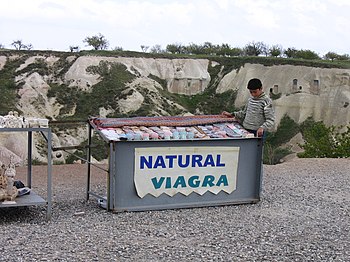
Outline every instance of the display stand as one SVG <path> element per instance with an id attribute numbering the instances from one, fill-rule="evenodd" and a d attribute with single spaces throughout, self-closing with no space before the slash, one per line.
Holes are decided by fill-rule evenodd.
<path id="1" fill-rule="evenodd" d="M 109 211 L 119 212 L 130 211 L 138 211 L 213 206 L 237 204 L 257 203 L 260 199 L 262 180 L 262 160 L 263 142 L 261 138 L 251 137 L 199 139 L 142 140 L 135 140 L 131 141 L 123 139 L 108 139 L 101 128 L 90 120 L 89 125 L 89 143 L 87 157 L 87 183 L 86 200 L 91 196 L 99 198 L 99 203 Z M 226 166 L 233 166 L 232 171 L 234 178 L 235 188 L 230 191 L 221 188 L 217 190 L 206 187 L 200 192 L 196 190 L 206 184 L 210 184 L 207 179 L 215 179 L 221 175 L 220 171 L 216 173 L 216 167 L 193 170 L 190 166 L 174 173 L 172 169 L 176 164 L 174 159 L 178 156 L 185 156 L 194 150 L 194 157 L 198 157 L 201 152 L 206 152 L 207 156 L 212 154 L 217 161 L 218 152 L 223 152 L 222 157 L 226 156 L 224 151 L 236 150 L 233 159 L 230 154 L 225 161 Z M 100 135 L 108 144 L 109 166 L 107 171 L 107 188 L 106 196 L 102 196 L 90 190 L 91 154 L 91 143 L 93 131 Z M 141 158 L 138 152 L 146 152 L 159 157 L 158 159 L 172 159 L 171 164 L 166 168 L 164 162 L 159 161 L 152 163 L 157 167 L 162 166 L 163 177 L 153 177 L 141 169 L 139 176 L 149 176 L 149 180 L 153 181 L 154 188 L 144 194 L 140 193 L 140 188 L 144 190 L 142 182 L 137 185 L 137 178 L 141 163 L 136 160 Z M 204 170 L 206 178 L 196 179 L 202 175 L 195 172 Z M 160 187 L 165 189 L 158 194 L 153 189 Z M 108 119 L 100 121 L 107 124 L 121 120 L 112 121 Z M 204 162 L 197 159 L 195 165 L 204 165 Z M 219 164 L 214 161 L 207 161 L 212 166 Z M 231 176 L 231 170 L 226 169 L 227 176 Z M 185 187 L 190 188 L 190 192 L 182 191 Z M 186 177 L 188 172 L 192 172 L 192 177 Z M 127 120 L 131 125 L 137 122 Z M 171 193 L 172 188 L 177 192 L 175 194 Z M 150 167 L 152 172 L 158 168 Z M 214 183 L 221 184 L 216 179 Z M 194 185 L 200 182 L 202 186 Z M 174 177 L 179 180 L 174 181 Z"/>
<path id="2" fill-rule="evenodd" d="M 10 207 L 29 206 L 43 205 L 47 205 L 47 219 L 50 220 L 51 219 L 52 197 L 52 152 L 52 144 L 51 146 L 52 137 L 51 128 L 44 128 L 39 127 L 35 128 L 0 128 L 0 132 L 26 132 L 28 137 L 27 138 L 28 143 L 27 146 L 28 150 L 27 163 L 27 169 L 26 186 L 30 188 L 32 187 L 32 152 L 33 132 L 40 132 L 45 139 L 47 143 L 47 193 L 46 200 L 40 196 L 32 190 L 31 190 L 29 194 L 15 198 L 14 201 L 4 202 L 0 202 L 0 208 Z"/>

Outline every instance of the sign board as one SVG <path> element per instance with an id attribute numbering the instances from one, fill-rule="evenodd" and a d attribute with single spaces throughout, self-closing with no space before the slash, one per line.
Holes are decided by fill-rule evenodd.
<path id="1" fill-rule="evenodd" d="M 237 173 L 239 154 L 239 147 L 151 147 L 149 148 L 135 148 L 134 184 L 138 195 L 142 199 L 147 193 L 157 197 L 164 193 L 170 196 L 180 193 L 187 196 L 193 192 L 202 195 L 208 191 L 217 194 L 222 190 L 229 194 L 233 192 L 236 188 Z"/>

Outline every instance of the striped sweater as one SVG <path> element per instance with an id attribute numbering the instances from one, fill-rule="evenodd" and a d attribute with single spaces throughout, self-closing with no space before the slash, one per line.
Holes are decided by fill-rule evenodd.
<path id="1" fill-rule="evenodd" d="M 245 107 L 241 110 L 233 113 L 236 118 L 241 122 L 244 128 L 251 130 L 256 130 L 262 127 L 265 131 L 273 128 L 275 123 L 275 119 L 274 110 L 272 106 L 272 101 L 264 92 L 258 98 L 250 97 Z"/>

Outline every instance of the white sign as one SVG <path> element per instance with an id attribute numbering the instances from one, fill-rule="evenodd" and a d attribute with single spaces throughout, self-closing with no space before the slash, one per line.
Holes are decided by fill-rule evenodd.
<path id="1" fill-rule="evenodd" d="M 135 148 L 135 165 L 134 182 L 138 196 L 142 199 L 145 195 L 150 194 L 156 197 L 164 193 L 170 196 L 180 193 L 187 196 L 193 192 L 203 195 L 207 191 L 217 194 L 222 190 L 229 194 L 233 192 L 236 188 L 237 173 L 239 153 L 239 147 L 160 147 L 154 148 Z"/>

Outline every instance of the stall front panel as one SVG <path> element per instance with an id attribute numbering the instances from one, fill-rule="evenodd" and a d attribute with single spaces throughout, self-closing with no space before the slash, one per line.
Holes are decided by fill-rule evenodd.
<path id="1" fill-rule="evenodd" d="M 262 138 L 247 138 L 245 139 L 223 139 L 158 141 L 116 141 L 110 143 L 109 198 L 109 209 L 117 212 L 197 207 L 236 204 L 255 203 L 260 200 L 262 165 Z M 186 168 L 174 169 L 180 155 L 182 159 L 182 165 L 186 165 L 186 156 L 197 161 L 190 162 Z M 139 181 L 137 176 L 145 179 L 145 183 Z M 232 189 L 225 188 L 231 186 L 234 184 Z M 161 173 L 156 175 L 158 169 Z"/>

